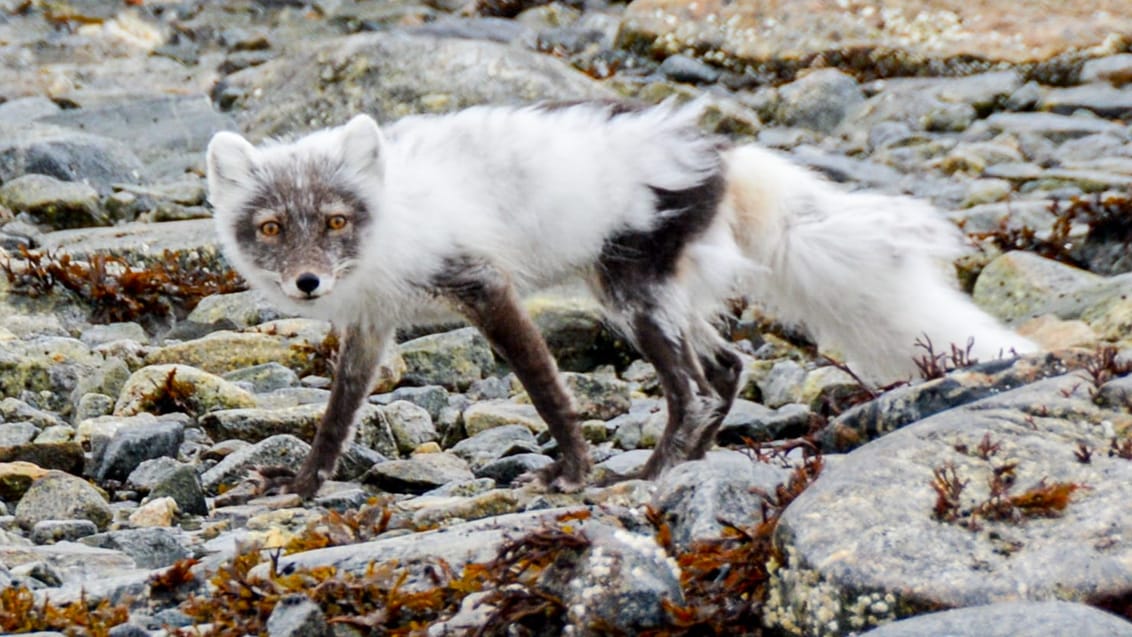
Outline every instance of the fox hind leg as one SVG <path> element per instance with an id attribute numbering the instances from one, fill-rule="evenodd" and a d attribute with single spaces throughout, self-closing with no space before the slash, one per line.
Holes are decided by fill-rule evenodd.
<path id="1" fill-rule="evenodd" d="M 689 460 L 701 459 L 713 444 L 717 433 L 724 419 L 731 408 L 738 391 L 742 362 L 738 354 L 726 343 L 706 320 L 696 317 L 693 330 L 696 334 L 695 342 L 699 363 L 709 384 L 715 393 L 716 403 L 709 416 L 700 423 L 687 456 Z"/>
<path id="2" fill-rule="evenodd" d="M 434 290 L 452 302 L 482 333 L 508 363 L 527 391 L 532 402 L 559 446 L 559 457 L 556 462 L 533 476 L 525 477 L 542 483 L 552 491 L 572 492 L 583 488 L 590 466 L 588 447 L 582 435 L 573 401 L 560 376 L 554 359 L 538 329 L 524 309 L 507 274 L 486 261 L 469 257 L 450 260 L 442 272 L 431 282 Z"/>

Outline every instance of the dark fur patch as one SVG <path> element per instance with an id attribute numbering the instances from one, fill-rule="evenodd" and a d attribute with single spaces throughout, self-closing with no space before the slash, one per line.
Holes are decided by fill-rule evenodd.
<path id="1" fill-rule="evenodd" d="M 724 192 L 724 178 L 720 172 L 715 172 L 698 185 L 682 190 L 651 189 L 656 197 L 656 213 L 663 218 L 657 226 L 646 232 L 628 232 L 616 235 L 607 241 L 599 260 L 601 282 L 606 293 L 612 295 L 614 301 L 627 301 L 632 291 L 647 285 L 659 282 L 674 275 L 679 259 L 687 245 L 706 230 L 715 218 Z"/>
<path id="2" fill-rule="evenodd" d="M 561 479 L 562 485 L 573 486 L 580 485 L 589 467 L 586 443 L 582 437 L 572 400 L 559 375 L 556 364 L 540 332 L 524 309 L 507 275 L 484 260 L 472 257 L 456 257 L 447 260 L 430 284 L 436 292 L 452 301 L 467 318 L 481 331 L 496 350 L 508 363 L 527 391 L 532 403 L 559 445 L 560 458 L 548 483 Z"/>

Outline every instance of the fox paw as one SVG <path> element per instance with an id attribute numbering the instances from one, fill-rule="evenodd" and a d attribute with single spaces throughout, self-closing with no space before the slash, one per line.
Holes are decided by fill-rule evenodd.
<path id="1" fill-rule="evenodd" d="M 296 473 L 292 468 L 281 466 L 259 466 L 250 470 L 247 479 L 237 489 L 247 492 L 253 497 L 287 494 L 296 494 L 305 499 L 312 497 L 318 490 L 322 482 L 317 475 L 311 474 L 301 470 Z"/>
<path id="2" fill-rule="evenodd" d="M 582 490 L 586 486 L 590 465 L 589 458 L 579 461 L 571 461 L 567 459 L 560 459 L 545 467 L 535 471 L 528 472 L 516 478 L 515 483 L 521 486 L 531 485 L 535 488 L 555 493 L 575 493 Z"/>

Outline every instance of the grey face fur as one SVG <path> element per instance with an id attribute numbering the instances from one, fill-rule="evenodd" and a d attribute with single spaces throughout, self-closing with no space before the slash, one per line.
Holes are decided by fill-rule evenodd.
<path id="1" fill-rule="evenodd" d="M 274 275 L 283 293 L 297 300 L 311 300 L 330 293 L 338 281 L 351 272 L 357 262 L 362 238 L 372 219 L 372 213 L 357 194 L 352 191 L 338 175 L 340 167 L 328 160 L 307 159 L 280 166 L 259 166 L 255 171 L 256 190 L 233 220 L 233 232 L 245 253 L 257 267 Z"/>

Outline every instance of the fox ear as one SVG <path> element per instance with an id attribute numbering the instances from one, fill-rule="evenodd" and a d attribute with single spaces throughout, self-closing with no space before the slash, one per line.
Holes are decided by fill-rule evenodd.
<path id="1" fill-rule="evenodd" d="M 364 114 L 355 116 L 342 128 L 342 149 L 344 163 L 346 167 L 362 176 L 381 179 L 384 172 L 384 138 L 376 121 L 369 116 Z"/>
<path id="2" fill-rule="evenodd" d="M 256 162 L 256 150 L 251 144 L 238 134 L 225 131 L 214 135 L 207 148 L 207 178 L 210 196 L 215 205 L 229 194 L 248 187 Z"/>

